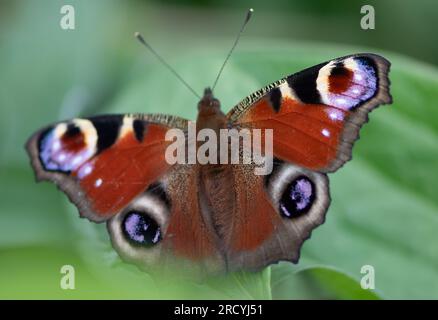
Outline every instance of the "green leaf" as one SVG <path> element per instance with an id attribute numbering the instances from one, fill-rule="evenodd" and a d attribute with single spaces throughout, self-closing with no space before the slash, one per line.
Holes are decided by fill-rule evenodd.
<path id="1" fill-rule="evenodd" d="M 299 265 L 283 263 L 258 273 L 238 273 L 213 277 L 202 282 L 180 279 L 156 279 L 132 266 L 121 262 L 111 247 L 104 225 L 96 225 L 78 218 L 76 210 L 56 188 L 47 184 L 35 184 L 23 146 L 25 140 L 36 129 L 61 117 L 108 112 L 124 112 L 167 113 L 195 119 L 197 99 L 161 66 L 145 58 L 144 53 L 127 38 L 143 15 L 127 11 L 126 16 L 135 18 L 126 23 L 118 3 L 108 1 L 104 11 L 100 5 L 87 6 L 79 29 L 69 34 L 52 27 L 57 24 L 58 4 L 23 1 L 26 5 L 19 5 L 8 34 L 2 32 L 0 103 L 1 107 L 0 128 L 0 262 L 0 298 L 7 298 L 237 298 L 340 298 L 344 299 L 401 298 L 438 298 L 438 199 L 435 194 L 438 187 L 438 146 L 437 142 L 438 120 L 438 71 L 433 67 L 390 53 L 382 53 L 392 62 L 391 77 L 394 105 L 380 107 L 370 115 L 371 122 L 361 130 L 361 139 L 355 145 L 352 161 L 330 177 L 332 202 L 325 224 L 314 231 L 311 238 L 304 244 Z M 242 41 L 219 82 L 216 93 L 226 111 L 248 94 L 283 76 L 337 56 L 358 52 L 379 50 L 297 42 L 287 44 L 262 38 Z M 198 92 L 212 83 L 223 58 L 228 43 L 215 40 L 214 44 L 170 57 L 171 63 Z M 76 290 L 70 292 L 59 289 L 60 265 L 71 264 L 76 267 L 78 283 Z M 375 267 L 375 293 L 358 289 L 363 264 Z M 101 25 L 96 15 L 111 23 Z M 22 48 L 32 48 L 31 56 Z M 20 65 L 22 72 L 17 72 L 14 65 Z M 78 2 L 81 11 L 85 2 Z"/>
<path id="2" fill-rule="evenodd" d="M 349 299 L 374 300 L 379 298 L 373 290 L 363 289 L 356 280 L 349 276 L 343 271 L 338 270 L 324 266 L 319 266 L 311 267 L 295 272 L 291 272 L 287 265 L 283 264 L 276 268 L 273 274 L 272 287 L 274 294 L 274 298 L 283 299 L 304 299 Z"/>
<path id="3" fill-rule="evenodd" d="M 367 289 L 363 289 L 354 279 L 348 276 L 344 272 L 340 272 L 336 270 L 327 268 L 314 268 L 310 269 L 301 271 L 301 273 L 308 273 L 317 281 L 321 284 L 323 291 L 327 291 L 332 295 L 331 298 L 346 299 L 376 300 L 380 298 L 372 291 Z"/>

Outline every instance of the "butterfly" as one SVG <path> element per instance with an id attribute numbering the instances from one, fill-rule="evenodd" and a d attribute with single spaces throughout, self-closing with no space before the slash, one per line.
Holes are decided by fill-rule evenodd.
<path id="1" fill-rule="evenodd" d="M 346 56 L 328 61 L 288 76 L 268 85 L 245 98 L 226 114 L 221 111 L 219 100 L 215 98 L 211 89 L 207 88 L 198 105 L 197 127 L 203 128 L 272 129 L 274 164 L 272 172 L 266 175 L 254 175 L 254 164 L 169 164 L 164 157 L 170 142 L 165 138 L 168 130 L 177 128 L 186 133 L 190 121 L 176 116 L 157 114 L 102 115 L 89 118 L 78 118 L 52 124 L 32 135 L 26 146 L 37 180 L 53 181 L 77 207 L 81 216 L 97 223 L 105 222 L 113 246 L 123 260 L 136 264 L 145 270 L 176 261 L 195 265 L 208 272 L 219 272 L 241 270 L 257 270 L 282 260 L 298 263 L 302 243 L 310 237 L 311 231 L 324 222 L 330 202 L 328 173 L 334 172 L 351 159 L 353 143 L 358 139 L 361 126 L 368 121 L 368 113 L 381 104 L 390 104 L 392 100 L 389 90 L 389 61 L 378 55 L 365 53 Z"/>

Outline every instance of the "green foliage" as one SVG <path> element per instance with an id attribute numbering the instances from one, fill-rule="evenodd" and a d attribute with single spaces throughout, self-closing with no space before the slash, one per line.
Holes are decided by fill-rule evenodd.
<path id="1" fill-rule="evenodd" d="M 232 299 L 307 298 L 371 299 L 380 298 L 438 298 L 438 200 L 436 196 L 437 183 L 438 133 L 438 71 L 433 67 L 393 54 L 371 49 L 329 46 L 315 43 L 287 43 L 264 39 L 243 39 L 218 85 L 216 93 L 226 111 L 248 94 L 284 75 L 334 57 L 361 51 L 381 53 L 392 62 L 391 80 L 394 105 L 379 108 L 371 114 L 371 122 L 364 127 L 354 150 L 354 160 L 330 177 L 332 202 L 325 224 L 315 230 L 304 246 L 299 264 L 281 263 L 258 273 L 239 273 L 212 278 L 202 282 L 183 279 L 156 279 L 121 261 L 110 246 L 104 225 L 96 225 L 77 217 L 77 211 L 54 186 L 45 183 L 36 185 L 23 146 L 27 137 L 41 126 L 65 117 L 114 112 L 163 112 L 194 119 L 196 112 L 196 98 L 130 39 L 130 35 L 140 24 L 144 12 L 124 11 L 110 1 L 105 8 L 87 2 L 86 13 L 80 17 L 83 27 L 68 34 L 57 27 L 59 3 L 51 2 L 46 5 L 17 5 L 7 33 L 2 30 L 0 58 L 0 151 L 0 298 L 228 298 Z M 186 50 L 170 57 L 172 64 L 199 91 L 212 82 L 230 41 L 215 40 L 215 44 Z M 59 289 L 60 267 L 66 264 L 75 265 L 77 290 L 67 291 Z M 376 291 L 364 291 L 359 286 L 361 265 L 375 266 Z M 170 43 L 175 39 L 167 34 L 164 39 Z M 84 9 L 84 2 L 78 2 L 78 9 Z"/>

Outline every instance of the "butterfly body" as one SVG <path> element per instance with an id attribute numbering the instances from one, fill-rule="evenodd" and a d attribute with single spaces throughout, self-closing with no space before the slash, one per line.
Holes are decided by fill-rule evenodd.
<path id="1" fill-rule="evenodd" d="M 232 163 L 233 152 L 227 153 L 225 164 L 221 156 L 224 150 L 217 145 L 213 162 L 187 161 L 183 163 L 168 163 L 166 153 L 171 143 L 165 136 L 170 129 L 181 130 L 187 151 L 194 149 L 196 154 L 203 146 L 203 142 L 191 137 L 189 120 L 167 115 L 113 115 L 63 121 L 38 131 L 28 140 L 27 149 L 38 180 L 51 180 L 67 194 L 82 216 L 96 222 L 106 222 L 112 244 L 122 258 L 145 269 L 173 263 L 193 265 L 208 272 L 218 272 L 238 270 L 256 270 L 281 260 L 298 261 L 302 244 L 310 235 L 312 230 L 324 222 L 330 199 L 327 173 L 334 172 L 350 159 L 353 143 L 357 140 L 360 128 L 368 119 L 368 113 L 380 104 L 390 103 L 388 72 L 390 63 L 382 57 L 372 54 L 357 54 L 331 60 L 286 77 L 267 86 L 247 97 L 226 114 L 221 111 L 219 102 L 208 87 L 198 105 L 198 115 L 196 121 L 196 136 L 206 129 L 219 137 L 222 130 L 233 129 L 255 138 L 255 131 L 260 129 L 262 141 L 267 137 L 267 130 L 273 131 L 273 170 L 265 175 L 254 174 L 258 164 L 253 161 Z M 239 142 L 236 152 L 238 160 L 246 160 L 243 145 Z M 225 152 L 232 149 L 232 144 L 227 142 Z M 189 160 L 189 151 L 184 159 Z"/>

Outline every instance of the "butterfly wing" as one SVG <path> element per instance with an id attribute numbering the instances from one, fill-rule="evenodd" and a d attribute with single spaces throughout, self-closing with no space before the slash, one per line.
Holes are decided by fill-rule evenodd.
<path id="1" fill-rule="evenodd" d="M 264 177 L 254 175 L 252 166 L 235 167 L 235 183 L 239 201 L 228 229 L 229 241 L 228 259 L 233 269 L 246 268 L 259 268 L 280 260 L 298 261 L 300 249 L 304 240 L 310 237 L 311 231 L 323 222 L 330 202 L 328 179 L 326 173 L 335 171 L 350 159 L 354 141 L 358 139 L 360 127 L 368 120 L 368 113 L 379 105 L 391 103 L 388 75 L 390 63 L 385 59 L 373 54 L 357 54 L 332 60 L 286 77 L 260 90 L 246 98 L 227 114 L 232 127 L 255 129 L 273 129 L 273 151 L 276 164 L 272 173 Z"/>
<path id="2" fill-rule="evenodd" d="M 37 180 L 48 180 L 53 182 L 63 191 L 78 208 L 81 216 L 97 222 L 105 221 L 117 213 L 139 194 L 166 172 L 170 167 L 165 160 L 164 155 L 168 142 L 164 141 L 167 128 L 176 127 L 185 128 L 188 122 L 184 119 L 159 115 L 112 115 L 110 116 L 99 116 L 87 119 L 75 119 L 54 124 L 35 133 L 28 141 L 26 146 Z"/>
<path id="3" fill-rule="evenodd" d="M 233 167 L 236 189 L 236 207 L 234 213 L 227 224 L 228 228 L 227 254 L 228 270 L 238 270 L 243 269 L 257 270 L 282 260 L 295 262 L 299 261 L 300 249 L 304 241 L 309 238 L 312 230 L 324 222 L 326 212 L 330 202 L 328 178 L 326 174 L 316 172 L 276 159 L 274 168 L 271 174 L 264 176 L 254 174 L 255 165 L 242 165 Z M 286 196 L 294 194 L 294 198 L 285 200 Z"/>
<path id="4" fill-rule="evenodd" d="M 357 54 L 332 60 L 307 69 L 298 73 L 288 76 L 258 91 L 245 99 L 229 112 L 228 116 L 233 126 L 266 129 L 270 128 L 274 130 L 274 153 L 276 157 L 312 170 L 323 172 L 332 172 L 336 170 L 351 158 L 352 146 L 354 142 L 358 138 L 360 128 L 368 119 L 368 113 L 380 104 L 388 104 L 392 101 L 389 91 L 389 84 L 388 75 L 390 63 L 382 57 L 372 54 Z"/>

